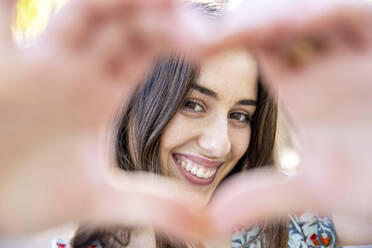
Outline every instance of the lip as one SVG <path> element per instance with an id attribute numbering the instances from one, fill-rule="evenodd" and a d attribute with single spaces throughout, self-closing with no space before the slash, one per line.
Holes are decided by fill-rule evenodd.
<path id="1" fill-rule="evenodd" d="M 185 178 L 190 182 L 194 184 L 199 185 L 205 186 L 211 184 L 214 180 L 218 172 L 218 168 L 215 167 L 217 167 L 223 164 L 224 163 L 218 162 L 209 163 L 209 162 L 213 162 L 199 157 L 198 157 L 190 155 L 178 154 L 173 154 L 172 157 L 174 162 L 178 169 Z M 209 168 L 213 168 L 213 167 L 217 169 L 216 173 L 211 177 L 209 178 L 200 178 L 190 173 L 184 168 L 179 164 L 178 164 L 176 160 L 176 156 L 183 156 L 188 159 L 192 160 L 192 161 L 201 165 Z M 194 159 L 197 158 L 197 161 L 205 162 L 203 163 L 205 164 L 197 163 Z M 206 165 L 205 161 L 208 161 L 208 166 Z M 192 159 L 190 157 L 195 158 L 193 159 Z"/>
<path id="2" fill-rule="evenodd" d="M 185 157 L 185 158 L 190 160 L 204 167 L 209 168 L 214 168 L 218 167 L 223 164 L 223 161 L 214 161 L 203 158 L 198 156 L 186 154 L 178 153 L 174 153 L 173 156 L 180 156 Z"/>

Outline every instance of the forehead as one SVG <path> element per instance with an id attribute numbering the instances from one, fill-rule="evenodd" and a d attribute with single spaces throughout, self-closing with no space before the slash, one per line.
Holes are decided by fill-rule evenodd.
<path id="1" fill-rule="evenodd" d="M 200 75 L 197 83 L 202 86 L 210 89 L 217 93 L 222 98 L 256 99 L 257 95 L 257 89 L 258 85 L 257 81 L 258 73 L 257 64 L 253 56 L 243 49 L 236 50 L 230 50 L 219 53 L 207 60 L 201 67 Z"/>

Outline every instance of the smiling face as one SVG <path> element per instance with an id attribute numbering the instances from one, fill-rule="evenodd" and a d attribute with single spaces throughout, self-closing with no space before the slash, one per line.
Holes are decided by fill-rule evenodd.
<path id="1" fill-rule="evenodd" d="M 246 52 L 242 50 L 234 50 L 218 54 L 202 65 L 199 78 L 192 86 L 188 96 L 181 107 L 165 128 L 160 140 L 160 160 L 163 173 L 169 176 L 178 178 L 188 184 L 198 188 L 208 199 L 221 181 L 234 167 L 247 150 L 250 141 L 251 131 L 250 119 L 255 112 L 258 86 L 257 79 L 257 65 L 253 58 Z"/>

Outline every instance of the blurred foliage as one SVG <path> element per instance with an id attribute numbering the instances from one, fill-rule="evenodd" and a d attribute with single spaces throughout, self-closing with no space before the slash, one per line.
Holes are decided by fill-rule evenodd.
<path id="1" fill-rule="evenodd" d="M 50 18 L 67 0 L 18 0 L 16 4 L 16 14 L 15 21 L 12 28 L 17 42 L 23 44 L 30 44 L 46 27 Z"/>

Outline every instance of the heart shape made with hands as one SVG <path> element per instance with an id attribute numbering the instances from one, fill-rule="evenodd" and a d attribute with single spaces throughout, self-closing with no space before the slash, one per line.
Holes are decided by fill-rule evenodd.
<path id="1" fill-rule="evenodd" d="M 8 174 L 21 179 L 16 182 L 4 180 L 4 185 L 11 186 L 15 195 L 24 195 L 24 185 L 34 185 L 28 189 L 41 189 L 47 185 L 54 185 L 47 194 L 40 193 L 31 201 L 21 203 L 10 196 L 9 206 L 0 212 L 17 214 L 4 216 L 2 230 L 34 230 L 74 219 L 113 223 L 132 222 L 149 223 L 180 237 L 203 236 L 211 233 L 230 232 L 233 227 L 283 215 L 289 212 L 313 209 L 349 212 L 363 216 L 370 214 L 372 200 L 366 200 L 362 207 L 356 203 L 366 192 L 359 188 L 370 188 L 366 168 L 358 166 L 370 162 L 367 149 L 370 138 L 369 125 L 371 121 L 368 109 L 372 105 L 369 69 L 372 61 L 372 35 L 368 30 L 372 23 L 370 4 L 364 1 L 351 0 L 313 1 L 250 1 L 218 25 L 218 32 L 211 34 L 206 31 L 210 26 L 201 19 L 179 13 L 169 0 L 140 0 L 122 2 L 98 1 L 79 1 L 69 6 L 65 19 L 58 17 L 52 23 L 52 28 L 43 35 L 36 47 L 25 51 L 26 56 L 19 60 L 15 54 L 9 55 L 11 63 L 2 64 L 2 72 L 13 85 L 4 84 L 5 93 L 0 96 L 4 103 L 17 108 L 19 125 L 12 126 L 14 116 L 9 112 L 4 120 L 10 119 L 8 132 L 4 132 L 5 140 L 14 140 L 14 144 L 6 144 L 8 152 L 14 146 L 13 152 L 1 153 L 5 165 L 22 151 L 27 151 L 36 139 L 52 156 L 46 158 L 39 150 L 28 158 L 26 174 L 16 170 L 24 161 L 17 161 Z M 297 175 L 287 178 L 272 171 L 259 171 L 237 176 L 219 188 L 204 213 L 191 213 L 177 191 L 167 192 L 172 182 L 164 183 L 128 175 L 119 180 L 113 180 L 108 184 L 97 182 L 97 174 L 85 175 L 86 167 L 80 165 L 98 166 L 91 151 L 86 161 L 80 157 L 83 152 L 76 150 L 76 134 L 87 134 L 86 129 L 95 130 L 87 135 L 94 140 L 103 120 L 130 94 L 155 55 L 168 51 L 170 47 L 184 52 L 196 60 L 203 60 L 222 50 L 234 47 L 245 47 L 257 56 L 265 83 L 279 95 L 297 129 L 302 144 L 303 166 Z M 65 194 L 66 189 L 50 178 L 51 173 L 71 180 L 68 188 L 72 194 Z M 39 215 L 29 219 L 20 204 L 54 217 L 43 219 Z M 53 199 L 60 194 L 66 195 L 66 204 L 50 204 L 44 199 Z M 82 215 L 82 208 L 75 207 L 83 202 L 97 205 Z M 341 177 L 343 181 L 358 180 L 358 186 L 343 186 L 336 183 Z M 28 76 L 37 79 L 38 85 L 26 85 Z M 6 40 L 6 29 L 3 24 L 0 28 L 2 40 Z M 111 205 L 120 206 L 108 214 L 106 208 Z M 354 197 L 345 203 L 345 191 Z M 324 187 L 331 192 L 331 196 L 322 194 Z M 8 47 L 10 42 L 2 42 L 1 47 Z M 149 206 L 158 210 L 155 216 Z M 29 94 L 19 95 L 17 89 Z M 24 222 L 39 224 L 26 226 Z M 44 170 L 45 164 L 53 165 Z M 30 126 L 41 127 L 39 131 Z M 36 175 L 33 171 L 45 172 Z M 56 125 L 45 125 L 48 121 Z M 16 135 L 21 129 L 23 135 Z M 40 94 L 41 86 L 45 91 Z"/>

